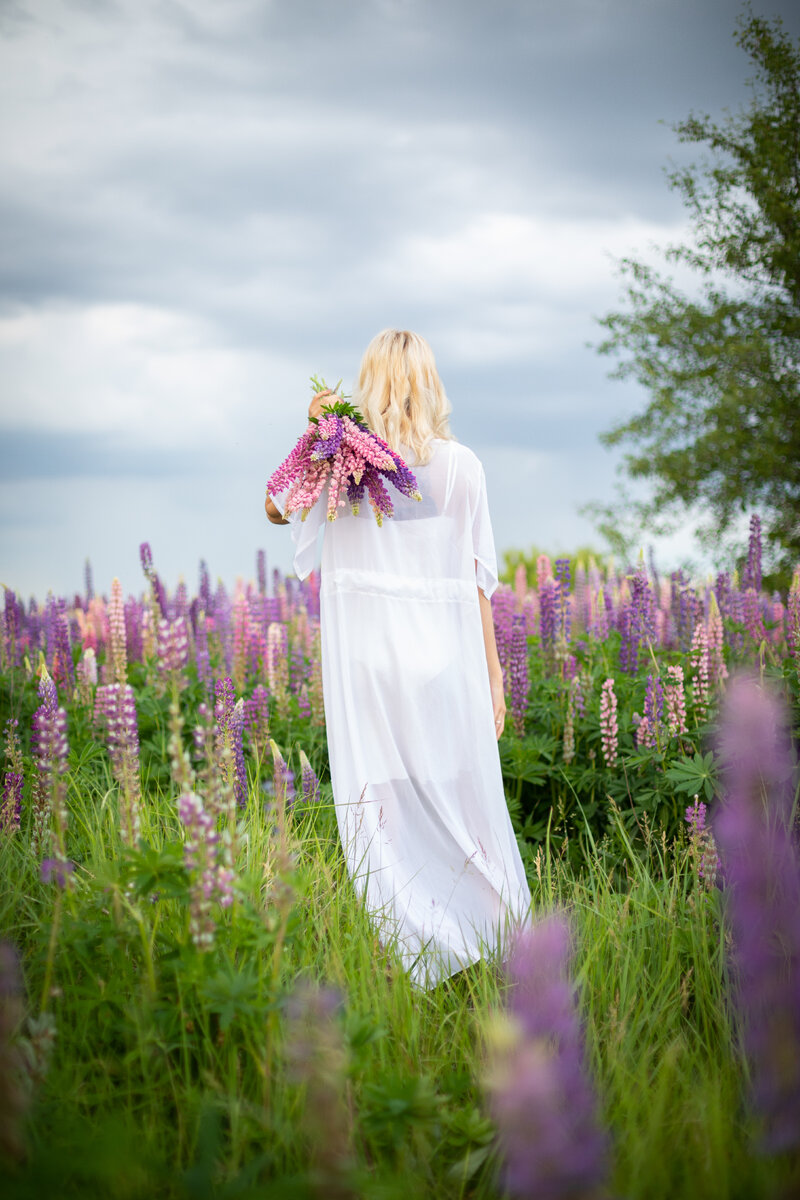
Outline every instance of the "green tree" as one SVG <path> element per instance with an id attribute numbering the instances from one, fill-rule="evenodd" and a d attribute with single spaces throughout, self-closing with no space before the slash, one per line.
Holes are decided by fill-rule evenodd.
<path id="1" fill-rule="evenodd" d="M 697 277 L 697 293 L 688 297 L 670 279 L 635 259 L 621 260 L 627 308 L 600 319 L 608 334 L 597 347 L 600 353 L 623 355 L 611 378 L 633 378 L 651 394 L 645 410 L 600 435 L 606 445 L 628 444 L 622 470 L 632 479 L 651 483 L 651 500 L 634 502 L 622 488 L 623 502 L 643 526 L 666 532 L 694 506 L 708 515 L 700 535 L 717 543 L 741 511 L 759 511 L 777 563 L 788 568 L 800 557 L 800 46 L 789 37 L 779 19 L 768 21 L 745 8 L 733 37 L 756 65 L 749 106 L 717 123 L 706 115 L 693 115 L 673 127 L 681 142 L 702 145 L 706 151 L 699 164 L 667 171 L 668 184 L 680 194 L 692 220 L 691 244 L 666 248 L 665 261 L 690 268 Z M 594 510 L 605 516 L 604 533 L 618 529 L 621 506 Z"/>

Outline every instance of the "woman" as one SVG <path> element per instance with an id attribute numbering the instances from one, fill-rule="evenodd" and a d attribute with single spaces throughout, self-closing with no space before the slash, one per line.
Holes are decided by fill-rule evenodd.
<path id="1" fill-rule="evenodd" d="M 450 409 L 429 345 L 416 334 L 387 329 L 372 340 L 362 362 L 353 401 L 370 428 L 401 454 L 416 475 L 422 502 L 393 493 L 394 515 L 379 528 L 367 504 L 354 517 L 347 508 L 328 524 L 324 495 L 302 523 L 296 513 L 283 520 L 284 494 L 265 501 L 270 521 L 293 525 L 296 573 L 304 579 L 313 567 L 319 529 L 325 524 L 320 585 L 323 687 L 334 800 L 348 870 L 386 942 L 392 944 L 416 984 L 429 987 L 499 947 L 510 924 L 524 919 L 531 899 L 505 801 L 496 740 L 503 731 L 505 712 L 502 675 L 495 642 L 490 599 L 498 580 L 483 468 L 473 452 L 454 440 L 447 425 Z M 330 392 L 314 397 L 308 416 L 318 416 Z"/>

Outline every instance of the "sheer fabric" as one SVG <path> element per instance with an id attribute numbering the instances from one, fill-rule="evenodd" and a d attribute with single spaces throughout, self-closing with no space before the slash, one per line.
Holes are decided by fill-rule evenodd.
<path id="1" fill-rule="evenodd" d="M 292 515 L 296 574 L 304 579 L 314 566 L 318 532 L 324 524 L 320 589 L 323 685 L 328 742 L 337 819 L 348 870 L 386 944 L 392 944 L 416 985 L 428 987 L 499 947 L 511 925 L 525 918 L 531 898 L 504 797 L 476 583 L 489 597 L 497 585 L 497 566 L 482 465 L 472 451 L 457 442 L 436 440 L 431 463 L 414 469 L 423 498 L 420 503 L 391 492 L 396 514 L 379 528 L 367 503 L 355 517 L 344 507 L 335 522 L 326 522 L 324 495 L 304 521 Z"/>

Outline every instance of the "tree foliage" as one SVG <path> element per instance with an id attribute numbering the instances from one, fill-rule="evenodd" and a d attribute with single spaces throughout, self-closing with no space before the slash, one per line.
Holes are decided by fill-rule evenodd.
<path id="1" fill-rule="evenodd" d="M 706 148 L 700 163 L 667 172 L 668 183 L 682 198 L 692 224 L 691 244 L 667 247 L 665 261 L 688 268 L 698 281 L 695 295 L 687 296 L 668 278 L 634 258 L 621 261 L 627 307 L 600 320 L 608 333 L 597 350 L 622 356 L 611 377 L 634 379 L 651 394 L 646 409 L 600 435 L 607 445 L 627 444 L 624 472 L 653 486 L 649 502 L 625 501 L 647 527 L 665 531 L 694 506 L 708 514 L 705 537 L 718 539 L 743 510 L 759 509 L 778 561 L 789 567 L 800 554 L 800 49 L 778 19 L 769 21 L 745 9 L 733 37 L 756 65 L 749 106 L 717 123 L 707 115 L 693 115 L 673 127 L 680 141 Z"/>

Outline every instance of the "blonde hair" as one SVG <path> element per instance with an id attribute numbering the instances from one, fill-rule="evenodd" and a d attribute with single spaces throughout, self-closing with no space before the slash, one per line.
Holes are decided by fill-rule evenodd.
<path id="1" fill-rule="evenodd" d="M 433 353 L 426 340 L 413 332 L 388 329 L 381 332 L 371 341 L 363 357 L 352 401 L 360 411 L 370 429 L 397 452 L 402 444 L 412 450 L 420 466 L 431 459 L 433 438 L 452 439 L 448 421 L 451 407 L 438 374 Z"/>

